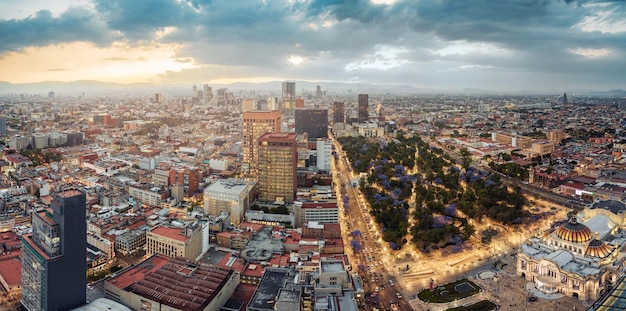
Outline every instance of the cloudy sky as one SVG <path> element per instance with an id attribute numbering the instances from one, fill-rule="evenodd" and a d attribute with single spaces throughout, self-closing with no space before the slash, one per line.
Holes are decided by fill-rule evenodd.
<path id="1" fill-rule="evenodd" d="M 626 88 L 626 1 L 520 0 L 188 0 L 0 0 L 0 81 L 19 83 L 46 81 L 94 80 L 111 82 L 206 83 L 254 82 L 282 80 L 335 81 L 411 85 L 416 87 L 453 88 L 467 87 L 507 91 L 585 88 L 599 90 Z"/>

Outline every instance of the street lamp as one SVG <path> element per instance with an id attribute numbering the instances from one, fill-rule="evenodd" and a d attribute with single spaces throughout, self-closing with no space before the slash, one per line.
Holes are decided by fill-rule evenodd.
<path id="1" fill-rule="evenodd" d="M 495 272 L 493 280 L 497 285 L 497 293 L 499 296 L 499 280 L 497 272 L 496 274 Z"/>

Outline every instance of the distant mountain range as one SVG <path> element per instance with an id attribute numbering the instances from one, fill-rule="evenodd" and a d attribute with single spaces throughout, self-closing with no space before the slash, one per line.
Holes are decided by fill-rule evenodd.
<path id="1" fill-rule="evenodd" d="M 183 96 L 191 96 L 193 84 L 163 84 L 141 83 L 125 84 L 105 82 L 83 80 L 68 82 L 49 81 L 43 82 L 16 84 L 0 81 L 0 95 L 13 94 L 26 94 L 46 96 L 52 90 L 56 96 L 76 96 L 84 94 L 88 96 L 123 95 L 141 95 L 150 96 L 155 93 L 160 93 L 178 97 Z M 562 91 L 533 91 L 503 92 L 474 88 L 452 89 L 418 88 L 408 85 L 372 84 L 363 83 L 295 81 L 297 94 L 303 91 L 314 93 L 318 84 L 325 91 L 337 94 L 357 94 L 361 93 L 374 94 L 431 94 L 504 95 L 553 95 L 558 96 L 566 93 L 570 96 L 580 95 L 626 97 L 626 91 L 619 89 L 604 91 L 577 89 Z M 253 83 L 211 84 L 214 94 L 220 88 L 228 88 L 230 92 L 259 91 L 265 94 L 274 94 L 280 97 L 282 81 L 270 81 L 272 82 Z M 202 83 L 196 83 L 198 90 L 202 90 Z"/>

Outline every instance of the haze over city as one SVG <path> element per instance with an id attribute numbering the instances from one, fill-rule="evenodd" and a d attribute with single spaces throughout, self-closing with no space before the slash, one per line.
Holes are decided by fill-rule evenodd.
<path id="1" fill-rule="evenodd" d="M 56 1 L 3 1 L 0 16 L 0 80 L 12 83 L 89 80 L 122 83 L 207 83 L 262 82 L 286 80 L 402 85 L 423 88 L 449 89 L 478 88 L 503 92 L 525 90 L 560 93 L 564 90 L 583 89 L 604 91 L 625 86 L 626 3 L 618 1 L 443 1 L 383 0 L 325 1 L 321 0 L 209 1 L 156 0 L 152 1 L 64 0 Z"/>

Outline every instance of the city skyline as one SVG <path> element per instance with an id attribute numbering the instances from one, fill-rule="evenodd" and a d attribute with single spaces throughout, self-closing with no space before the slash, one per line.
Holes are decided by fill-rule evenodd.
<path id="1" fill-rule="evenodd" d="M 226 1 L 184 1 L 174 0 L 140 1 L 67 0 L 47 1 L 6 1 L 0 17 L 0 80 L 12 83 L 89 80 L 122 83 L 206 83 L 219 84 L 289 80 L 409 85 L 418 88 L 478 88 L 499 91 L 581 89 L 606 90 L 619 88 L 626 84 L 626 76 L 620 71 L 626 64 L 626 3 L 615 1 L 527 0 L 477 3 L 461 1 L 360 0 L 350 1 L 290 0 L 232 2 Z"/>

